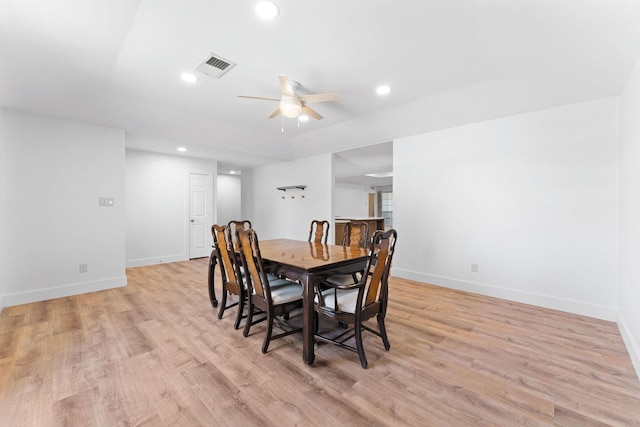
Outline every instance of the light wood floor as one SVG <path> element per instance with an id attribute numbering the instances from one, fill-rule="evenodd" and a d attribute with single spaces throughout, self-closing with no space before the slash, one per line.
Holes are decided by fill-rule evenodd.
<path id="1" fill-rule="evenodd" d="M 0 315 L 0 426 L 179 426 L 389 425 L 467 426 L 560 425 L 640 425 L 640 386 L 616 326 L 612 323 L 398 279 L 391 280 L 387 324 L 392 349 L 386 353 L 378 337 L 367 335 L 365 343 L 370 368 L 361 369 L 357 355 L 327 344 L 316 347 L 316 362 L 311 368 L 302 363 L 300 337 L 295 335 L 272 342 L 268 355 L 260 354 L 264 325 L 255 326 L 248 338 L 232 328 L 233 310 L 219 321 L 208 301 L 206 282 L 207 259 L 128 269 L 129 287 L 6 308 Z"/>

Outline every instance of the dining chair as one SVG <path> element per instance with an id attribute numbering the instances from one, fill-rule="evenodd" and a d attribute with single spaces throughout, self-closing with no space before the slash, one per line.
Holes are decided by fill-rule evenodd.
<path id="1" fill-rule="evenodd" d="M 303 331 L 299 328 L 284 330 L 284 319 L 278 325 L 285 331 L 273 336 L 274 319 L 278 316 L 286 317 L 291 311 L 302 307 L 302 284 L 268 275 L 260 251 L 258 237 L 254 229 L 237 230 L 237 239 L 241 260 L 244 267 L 248 296 L 248 305 L 247 318 L 243 333 L 244 337 L 248 336 L 251 326 L 262 321 L 267 320 L 267 330 L 262 350 L 263 354 L 267 352 L 270 341 Z M 264 317 L 254 321 L 253 315 L 264 313 Z"/>
<path id="2" fill-rule="evenodd" d="M 358 221 L 350 221 L 345 224 L 342 242 L 342 246 L 349 247 L 355 247 L 366 248 L 368 244 L 369 226 L 368 222 Z M 326 278 L 326 281 L 338 285 L 347 285 L 359 282 L 361 275 L 360 271 L 352 274 L 334 274 Z"/>
<path id="3" fill-rule="evenodd" d="M 237 230 L 252 229 L 252 225 L 251 221 L 247 220 L 232 220 L 227 223 L 230 230 L 231 241 L 234 242 L 234 248 L 235 246 L 236 238 L 237 234 Z M 238 258 L 238 266 L 240 274 L 244 274 L 244 268 Z"/>
<path id="4" fill-rule="evenodd" d="M 342 242 L 342 246 L 358 246 L 364 248 L 368 247 L 369 223 L 362 221 L 350 221 L 345 224 Z"/>
<path id="5" fill-rule="evenodd" d="M 222 319 L 224 312 L 228 309 L 238 305 L 238 308 L 234 328 L 238 329 L 241 321 L 244 317 L 244 307 L 247 300 L 247 292 L 233 245 L 229 226 L 213 224 L 212 227 L 212 232 L 214 239 L 214 245 L 220 268 L 220 272 L 222 284 L 222 295 L 218 315 L 218 319 Z M 237 301 L 227 305 L 227 298 L 228 294 L 233 294 L 239 297 Z"/>
<path id="6" fill-rule="evenodd" d="M 236 231 L 240 229 L 251 229 L 252 225 L 251 221 L 247 220 L 232 220 L 227 223 L 230 230 L 231 239 L 234 240 L 236 237 Z"/>
<path id="7" fill-rule="evenodd" d="M 362 331 L 369 331 L 382 338 L 385 350 L 390 350 L 390 343 L 388 339 L 384 322 L 388 303 L 388 280 L 397 237 L 397 230 L 391 229 L 387 231 L 376 231 L 371 241 L 369 249 L 369 257 L 362 278 L 356 283 L 348 285 L 340 285 L 324 282 L 325 290 L 318 286 L 315 291 L 314 307 L 315 313 L 314 336 L 316 340 L 331 343 L 357 353 L 363 368 L 367 368 L 367 361 L 363 346 Z M 340 324 L 346 324 L 352 327 L 334 337 L 318 334 L 319 315 L 336 320 Z M 364 322 L 374 317 L 378 320 L 378 330 L 373 329 Z M 355 346 L 347 343 L 351 338 L 355 338 Z"/>
<path id="8" fill-rule="evenodd" d="M 312 220 L 310 226 L 309 234 L 308 238 L 308 242 L 313 243 L 318 243 L 327 244 L 327 240 L 328 238 L 330 225 L 329 221 L 323 220 Z"/>
<path id="9" fill-rule="evenodd" d="M 214 244 L 209 258 L 208 279 L 208 286 L 210 302 L 213 307 L 218 307 L 218 301 L 216 297 L 215 290 L 214 279 L 215 281 L 215 268 L 218 264 L 218 260 L 219 258 Z M 242 220 L 238 221 L 230 221 L 227 225 L 232 228 L 230 234 L 232 240 L 235 235 L 235 228 L 238 227 L 246 228 L 251 228 L 251 222 L 247 220 Z M 213 235 L 213 228 L 212 233 Z"/>
<path id="10" fill-rule="evenodd" d="M 238 230 L 252 229 L 252 225 L 251 221 L 247 220 L 232 220 L 228 222 L 230 230 L 232 241 L 236 242 L 237 229 Z M 271 277 L 272 270 L 276 267 L 270 265 L 268 262 L 265 262 L 265 266 Z M 239 270 L 241 274 L 244 274 L 244 268 L 239 261 Z"/>

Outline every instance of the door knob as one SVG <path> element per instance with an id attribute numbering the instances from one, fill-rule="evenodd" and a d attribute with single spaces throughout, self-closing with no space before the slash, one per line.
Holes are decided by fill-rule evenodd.
<path id="1" fill-rule="evenodd" d="M 195 222 L 195 220 L 193 219 L 191 219 L 190 222 Z"/>

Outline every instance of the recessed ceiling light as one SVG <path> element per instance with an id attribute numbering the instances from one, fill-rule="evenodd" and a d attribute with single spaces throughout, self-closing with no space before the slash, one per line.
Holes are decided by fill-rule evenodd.
<path id="1" fill-rule="evenodd" d="M 181 76 L 182 80 L 189 83 L 194 83 L 198 81 L 198 77 L 193 74 L 189 73 L 184 72 L 186 73 L 182 73 Z"/>
<path id="2" fill-rule="evenodd" d="M 185 152 L 188 150 L 184 147 L 179 147 L 178 146 L 177 151 L 181 152 Z"/>
<path id="3" fill-rule="evenodd" d="M 381 173 L 375 173 L 365 174 L 365 176 L 373 177 L 378 178 L 393 177 L 393 172 L 385 172 Z"/>
<path id="4" fill-rule="evenodd" d="M 274 3 L 269 1 L 261 1 L 256 4 L 255 9 L 255 13 L 261 18 L 266 20 L 270 20 L 276 18 L 279 14 L 279 10 L 278 6 Z"/>
<path id="5" fill-rule="evenodd" d="M 386 95 L 390 93 L 391 88 L 387 85 L 381 85 L 376 88 L 376 93 L 379 95 Z"/>
<path id="6" fill-rule="evenodd" d="M 309 120 L 309 116 L 306 114 L 302 114 L 298 117 L 298 121 L 301 122 L 308 122 Z"/>

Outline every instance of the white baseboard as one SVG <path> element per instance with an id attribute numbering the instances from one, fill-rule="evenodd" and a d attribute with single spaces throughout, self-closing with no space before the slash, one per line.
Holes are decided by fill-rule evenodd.
<path id="1" fill-rule="evenodd" d="M 103 290 L 127 286 L 127 280 L 126 276 L 90 282 L 72 284 L 20 293 L 10 294 L 4 295 L 2 302 L 6 307 L 17 305 L 47 300 Z"/>
<path id="2" fill-rule="evenodd" d="M 1 314 L 4 307 L 4 297 L 0 296 L 0 314 Z"/>
<path id="3" fill-rule="evenodd" d="M 184 261 L 188 260 L 188 256 L 185 254 L 179 254 L 175 255 L 170 255 L 163 257 L 156 257 L 146 258 L 131 260 L 126 260 L 126 268 L 131 268 L 157 264 Z"/>
<path id="4" fill-rule="evenodd" d="M 393 276 L 469 292 L 542 307 L 586 316 L 609 321 L 617 322 L 617 308 L 592 304 L 545 295 L 531 293 L 497 287 L 485 284 L 460 280 L 446 277 L 430 275 L 406 270 L 393 269 Z"/>
<path id="5" fill-rule="evenodd" d="M 623 317 L 619 317 L 617 323 L 622 337 L 631 359 L 633 365 L 635 370 L 639 380 L 640 378 L 640 347 L 638 342 L 634 338 L 628 326 L 628 324 Z"/>

